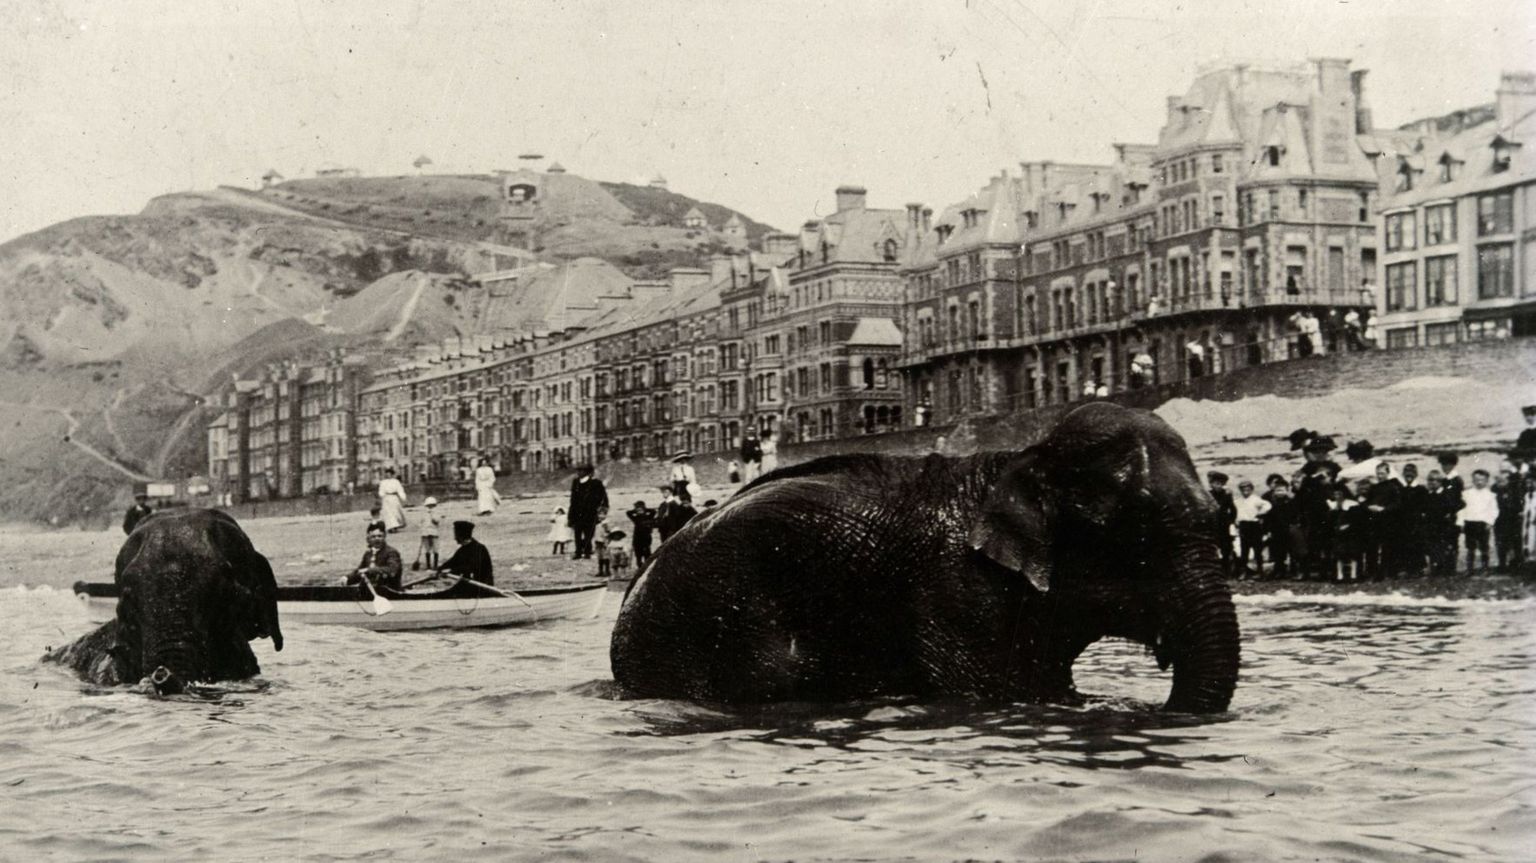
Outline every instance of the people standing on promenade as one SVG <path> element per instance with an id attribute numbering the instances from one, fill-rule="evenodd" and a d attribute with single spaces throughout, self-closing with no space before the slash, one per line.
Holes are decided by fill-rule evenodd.
<path id="1" fill-rule="evenodd" d="M 1238 515 L 1232 494 L 1226 487 L 1229 477 L 1221 471 L 1209 471 L 1207 475 L 1210 495 L 1215 499 L 1220 517 L 1220 529 L 1221 535 L 1220 548 L 1223 570 L 1228 577 L 1233 576 L 1235 560 L 1232 535 Z"/>
<path id="2" fill-rule="evenodd" d="M 477 516 L 490 516 L 502 501 L 495 488 L 496 474 L 488 459 L 481 457 L 474 472 L 474 483 L 477 495 Z"/>
<path id="3" fill-rule="evenodd" d="M 408 501 L 404 486 L 396 477 L 396 471 L 392 468 L 385 468 L 385 478 L 378 484 L 377 493 L 380 504 L 382 518 L 389 533 L 398 532 L 407 525 L 404 508 Z"/>
<path id="4" fill-rule="evenodd" d="M 606 490 L 601 480 L 595 478 L 592 464 L 579 465 L 577 476 L 572 480 L 567 520 L 574 533 L 574 546 L 573 559 L 591 558 L 593 553 L 592 540 L 593 531 L 597 523 L 599 510 L 610 506 Z"/>
<path id="5" fill-rule="evenodd" d="M 631 510 L 627 511 L 626 515 L 632 524 L 632 535 L 631 544 L 637 573 L 643 569 L 651 555 L 653 534 L 656 527 L 657 511 L 647 507 L 644 500 L 637 500 Z"/>
<path id="6" fill-rule="evenodd" d="M 1240 549 L 1239 556 L 1243 575 L 1260 575 L 1263 568 L 1264 518 L 1272 506 L 1268 501 L 1254 493 L 1254 484 L 1244 479 L 1238 484 L 1239 494 L 1234 500 L 1236 523 Z"/>
<path id="7" fill-rule="evenodd" d="M 420 533 L 418 553 L 412 567 L 413 571 L 419 570 L 424 561 L 427 569 L 432 570 L 437 569 L 439 562 L 438 541 L 440 533 L 441 517 L 437 510 L 438 500 L 434 497 L 429 497 L 424 501 L 425 513 L 425 522 Z"/>
<path id="8" fill-rule="evenodd" d="M 557 506 L 554 510 L 551 519 L 551 526 L 546 536 L 546 541 L 552 544 L 551 555 L 563 555 L 567 550 L 567 546 L 574 538 L 574 534 L 568 522 L 566 507 Z"/>
<path id="9" fill-rule="evenodd" d="M 770 429 L 764 434 L 760 444 L 761 460 L 761 472 L 765 474 L 776 469 L 778 462 L 776 432 Z"/>
<path id="10" fill-rule="evenodd" d="M 151 514 L 153 510 L 148 504 L 148 495 L 144 493 L 138 493 L 134 495 L 135 501 L 126 511 L 122 526 L 124 534 L 130 534 L 141 520 Z"/>
<path id="11" fill-rule="evenodd" d="M 1489 542 L 1492 526 L 1497 520 L 1499 512 L 1497 497 L 1489 487 L 1489 472 L 1479 468 L 1471 474 L 1472 486 L 1463 493 L 1463 507 L 1459 513 L 1467 552 L 1467 575 L 1471 576 L 1477 567 L 1477 559 L 1480 553 L 1482 560 L 1482 570 L 1485 574 L 1490 566 Z"/>
<path id="12" fill-rule="evenodd" d="M 750 428 L 746 433 L 741 448 L 741 459 L 744 471 L 743 476 L 744 482 L 750 483 L 761 474 L 763 453 L 762 448 L 755 431 Z"/>

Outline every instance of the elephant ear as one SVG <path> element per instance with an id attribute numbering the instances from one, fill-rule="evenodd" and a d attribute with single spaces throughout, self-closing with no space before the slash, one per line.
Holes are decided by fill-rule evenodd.
<path id="1" fill-rule="evenodd" d="M 1006 470 L 983 503 L 978 519 L 970 531 L 970 541 L 973 548 L 1007 569 L 1022 574 L 1038 592 L 1047 593 L 1050 587 L 1052 541 L 1051 536 L 1054 508 L 1030 460 L 1026 458 Z"/>
<path id="2" fill-rule="evenodd" d="M 232 597 L 231 605 L 237 610 L 238 618 L 237 623 L 247 640 L 264 637 L 272 638 L 274 650 L 281 651 L 283 647 L 283 635 L 280 628 L 277 607 L 277 588 L 274 574 L 266 557 L 255 550 L 248 538 L 232 519 L 220 512 L 222 529 L 218 533 L 218 543 L 228 557 L 232 575 L 229 586 Z"/>

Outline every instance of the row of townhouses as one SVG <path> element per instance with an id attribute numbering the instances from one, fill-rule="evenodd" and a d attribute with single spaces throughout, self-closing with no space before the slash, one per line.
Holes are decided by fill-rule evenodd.
<path id="1" fill-rule="evenodd" d="M 708 270 L 678 268 L 665 281 L 635 281 L 600 260 L 531 266 L 524 256 L 474 279 L 492 301 L 538 309 L 519 329 L 454 340 L 385 366 L 337 354 L 320 363 L 273 366 L 260 380 L 235 382 L 209 432 L 210 473 L 241 498 L 287 496 L 373 483 L 392 467 L 408 482 L 463 479 L 482 457 L 502 471 L 558 469 L 584 463 L 735 451 L 749 429 L 793 442 L 847 438 L 1036 407 L 1349 347 L 1352 336 L 1371 336 L 1379 349 L 1536 334 L 1536 156 L 1521 146 L 1536 139 L 1536 74 L 1504 73 L 1494 104 L 1391 130 L 1374 129 L 1361 72 L 1344 60 L 1320 59 L 1294 67 L 1226 66 L 1201 73 L 1183 96 L 1168 98 L 1166 120 L 1154 144 L 1116 144 L 1108 164 L 1027 162 L 939 213 L 921 204 L 870 208 L 864 188 L 839 187 L 835 212 L 790 234 L 766 233 L 757 250 L 713 258 Z M 543 193 L 537 173 L 522 172 L 507 184 L 509 220 L 523 224 Z"/>

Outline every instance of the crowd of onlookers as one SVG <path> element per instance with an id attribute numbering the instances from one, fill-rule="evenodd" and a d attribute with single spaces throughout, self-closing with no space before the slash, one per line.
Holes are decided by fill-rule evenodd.
<path id="1" fill-rule="evenodd" d="M 1206 475 L 1231 541 L 1222 545 L 1223 562 L 1231 576 L 1250 578 L 1282 578 L 1345 581 L 1514 571 L 1536 557 L 1536 481 L 1530 474 L 1536 459 L 1536 405 L 1524 409 L 1528 427 L 1497 474 L 1479 467 L 1463 476 L 1458 455 L 1446 451 L 1435 456 L 1436 466 L 1423 473 L 1414 461 L 1397 462 L 1373 456 L 1373 447 L 1366 441 L 1351 442 L 1344 451 L 1351 463 L 1346 468 L 1331 458 L 1337 446 L 1331 437 L 1302 428 L 1290 435 L 1291 449 L 1301 451 L 1304 461 L 1293 474 L 1268 474 L 1261 489 L 1245 478 L 1237 483 L 1235 495 L 1224 472 L 1211 471 Z"/>

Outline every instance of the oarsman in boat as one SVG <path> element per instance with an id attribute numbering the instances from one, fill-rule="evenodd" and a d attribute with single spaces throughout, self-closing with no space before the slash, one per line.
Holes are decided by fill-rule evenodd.
<path id="1" fill-rule="evenodd" d="M 381 525 L 369 526 L 366 536 L 367 547 L 358 566 L 347 578 L 347 584 L 360 584 L 365 576 L 374 587 L 387 587 L 398 590 L 401 586 L 402 560 L 397 550 L 386 543 L 386 532 Z"/>
<path id="2" fill-rule="evenodd" d="M 474 523 L 462 520 L 453 522 L 454 536 L 459 545 L 453 555 L 443 564 L 439 571 L 445 573 L 460 576 L 488 585 L 494 584 L 493 569 L 490 555 L 486 547 L 473 538 Z"/>
<path id="3" fill-rule="evenodd" d="M 129 507 L 125 515 L 122 527 L 125 534 L 130 534 L 139 522 L 154 511 L 148 504 L 148 494 L 138 492 L 135 496 L 135 503 Z"/>

